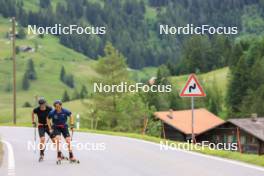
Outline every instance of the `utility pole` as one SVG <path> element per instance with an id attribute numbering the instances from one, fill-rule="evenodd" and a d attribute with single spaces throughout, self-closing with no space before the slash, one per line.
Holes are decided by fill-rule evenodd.
<path id="1" fill-rule="evenodd" d="M 13 124 L 16 125 L 16 21 L 15 17 L 12 17 L 12 52 L 13 68 Z"/>

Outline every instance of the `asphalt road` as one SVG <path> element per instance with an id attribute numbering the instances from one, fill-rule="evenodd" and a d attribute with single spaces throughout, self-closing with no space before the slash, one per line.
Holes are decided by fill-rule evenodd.
<path id="1" fill-rule="evenodd" d="M 71 164 L 65 160 L 61 165 L 56 165 L 56 152 L 51 150 L 45 152 L 45 161 L 38 163 L 38 153 L 34 153 L 32 149 L 28 151 L 28 144 L 33 141 L 33 129 L 21 127 L 0 127 L 0 134 L 1 138 L 4 143 L 4 161 L 0 169 L 0 176 L 14 175 L 17 176 L 61 176 L 124 176 L 187 176 L 264 176 L 264 168 L 254 166 L 232 161 L 184 151 L 176 150 L 160 150 L 160 145 L 128 138 L 84 133 L 74 133 L 74 140 L 78 141 L 82 145 L 86 144 L 86 150 L 77 151 L 75 147 L 75 156 L 82 162 L 79 164 Z M 64 151 L 65 155 L 69 155 Z"/>

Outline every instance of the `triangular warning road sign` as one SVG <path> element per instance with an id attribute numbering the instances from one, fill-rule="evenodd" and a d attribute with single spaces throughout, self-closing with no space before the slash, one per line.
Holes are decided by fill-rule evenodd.
<path id="1" fill-rule="evenodd" d="M 196 74 L 191 74 L 188 79 L 187 83 L 186 84 L 182 90 L 181 94 L 179 95 L 182 97 L 202 97 L 206 96 L 206 95 L 198 81 L 195 75 Z"/>

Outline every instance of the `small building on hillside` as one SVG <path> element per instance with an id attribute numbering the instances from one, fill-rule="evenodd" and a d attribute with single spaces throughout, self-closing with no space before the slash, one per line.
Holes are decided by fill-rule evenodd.
<path id="1" fill-rule="evenodd" d="M 20 46 L 19 49 L 21 52 L 33 52 L 36 50 L 32 47 L 28 46 Z"/>
<path id="2" fill-rule="evenodd" d="M 167 139 L 181 141 L 186 141 L 191 139 L 192 131 L 192 110 L 184 110 L 174 111 L 170 110 L 172 111 L 167 111 L 155 112 L 154 114 L 157 119 L 161 120 L 162 124 L 163 124 L 162 137 L 166 138 Z M 195 136 L 200 136 L 206 132 L 212 129 L 225 123 L 225 121 L 205 109 L 195 109 L 194 112 L 194 117 L 195 115 L 194 122 L 194 132 Z"/>
<path id="3" fill-rule="evenodd" d="M 257 117 L 255 114 L 253 117 L 249 118 L 243 118 L 231 119 L 226 122 L 225 123 L 214 128 L 208 131 L 197 137 L 198 140 L 202 141 L 206 140 L 215 143 L 237 143 L 238 147 L 238 151 L 245 153 L 264 154 L 264 118 Z"/>

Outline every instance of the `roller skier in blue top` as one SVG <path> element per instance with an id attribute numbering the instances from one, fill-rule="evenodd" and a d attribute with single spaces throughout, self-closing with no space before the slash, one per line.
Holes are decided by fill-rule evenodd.
<path id="1" fill-rule="evenodd" d="M 68 129 L 68 125 L 67 121 L 69 117 L 70 119 L 70 129 L 73 130 L 74 128 L 74 119 L 72 113 L 68 110 L 64 108 L 62 108 L 62 103 L 60 100 L 56 100 L 53 105 L 55 109 L 51 111 L 50 112 L 48 116 L 48 124 L 49 128 L 52 132 L 53 135 L 56 136 L 57 156 L 57 164 L 60 164 L 62 159 L 61 150 L 60 146 L 61 134 L 63 135 L 68 146 L 70 163 L 71 162 L 75 162 L 79 163 L 79 162 L 73 155 L 71 143 L 71 137 Z M 51 126 L 51 122 L 52 120 L 52 124 Z"/>

